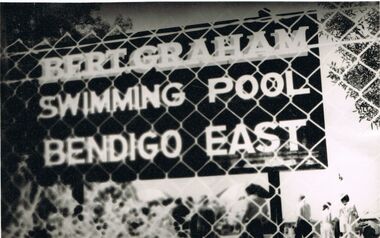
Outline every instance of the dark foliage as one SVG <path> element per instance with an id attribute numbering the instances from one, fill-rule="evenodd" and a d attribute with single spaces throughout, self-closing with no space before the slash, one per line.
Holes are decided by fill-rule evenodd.
<path id="1" fill-rule="evenodd" d="M 77 40 L 92 31 L 101 36 L 106 34 L 116 23 L 124 30 L 130 29 L 132 24 L 130 19 L 122 16 L 118 16 L 113 24 L 108 23 L 98 14 L 101 6 L 99 3 L 83 4 L 55 3 L 53 4 L 7 3 L 1 5 L 2 13 L 2 24 L 3 32 L 2 37 L 6 37 L 1 41 L 8 45 L 19 39 L 29 46 L 33 46 L 45 39 L 51 42 L 55 41 L 61 37 L 67 32 L 71 34 Z"/>
<path id="2" fill-rule="evenodd" d="M 348 67 L 336 62 L 332 62 L 330 66 L 329 78 L 334 82 L 337 83 L 347 91 L 347 95 L 355 99 L 355 104 L 356 112 L 359 116 L 359 121 L 363 120 L 370 121 L 372 127 L 380 127 L 380 119 L 379 115 L 380 107 L 380 103 L 379 80 L 376 74 L 380 68 L 380 45 L 375 41 L 360 42 L 368 39 L 375 38 L 379 31 L 380 19 L 378 4 L 373 4 L 362 2 L 356 3 L 346 3 L 334 4 L 342 9 L 334 15 L 327 14 L 322 20 L 325 25 L 325 30 L 322 34 L 328 38 L 333 38 L 347 43 L 340 46 L 337 51 L 342 60 Z M 330 4 L 320 3 L 323 7 L 330 8 Z M 358 91 L 362 91 L 361 95 Z"/>

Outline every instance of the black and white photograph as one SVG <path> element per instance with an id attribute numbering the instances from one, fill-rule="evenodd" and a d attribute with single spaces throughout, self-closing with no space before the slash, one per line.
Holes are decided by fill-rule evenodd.
<path id="1" fill-rule="evenodd" d="M 168 238 L 224 238 L 302 238 L 380 238 L 380 6 L 378 1 L 362 2 L 72 2 L 0 2 L 1 55 L 1 236 L 5 238 L 102 238 Z"/>

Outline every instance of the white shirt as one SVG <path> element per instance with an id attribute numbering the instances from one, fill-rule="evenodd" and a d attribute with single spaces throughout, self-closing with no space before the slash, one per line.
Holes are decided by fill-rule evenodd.
<path id="1" fill-rule="evenodd" d="M 298 208 L 298 212 L 297 214 L 299 218 L 302 218 L 308 221 L 310 221 L 311 217 L 311 209 L 309 204 L 303 199 L 304 200 L 300 201 Z"/>

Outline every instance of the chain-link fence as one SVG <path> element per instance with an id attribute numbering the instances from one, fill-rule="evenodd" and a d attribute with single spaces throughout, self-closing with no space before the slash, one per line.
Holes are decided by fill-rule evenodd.
<path id="1" fill-rule="evenodd" d="M 297 210 L 297 198 L 293 202 L 295 207 L 289 208 L 289 198 L 284 198 L 284 189 L 296 186 L 277 173 L 296 174 L 328 169 L 333 158 L 328 157 L 323 102 L 322 81 L 329 80 L 344 88 L 354 100 L 358 118 L 368 120 L 376 128 L 379 122 L 379 10 L 376 4 L 342 4 L 322 4 L 317 10 L 272 16 L 266 9 L 266 16 L 132 33 L 126 33 L 116 28 L 103 37 L 90 34 L 78 40 L 67 34 L 54 43 L 44 41 L 31 48 L 18 41 L 6 47 L 2 53 L 1 82 L 2 113 L 2 234 L 6 237 L 232 237 L 293 236 L 300 233 L 329 237 L 340 230 L 345 236 L 374 237 L 379 225 L 378 213 L 365 218 L 351 205 L 340 208 L 340 196 L 334 205 L 337 209 L 336 219 L 329 214 L 331 203 L 319 200 L 320 208 L 312 208 L 312 216 L 305 200 L 300 201 L 301 208 Z M 304 178 L 305 190 L 314 190 L 308 186 L 313 180 Z M 301 212 L 303 219 L 294 214 L 290 210 Z"/>

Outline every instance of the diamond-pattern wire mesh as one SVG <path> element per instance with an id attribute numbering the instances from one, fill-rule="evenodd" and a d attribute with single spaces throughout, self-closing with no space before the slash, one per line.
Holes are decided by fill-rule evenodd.
<path id="1" fill-rule="evenodd" d="M 125 35 L 118 27 L 102 38 L 92 33 L 76 41 L 68 33 L 52 45 L 46 41 L 31 48 L 18 41 L 8 46 L 2 54 L 2 198 L 3 233 L 6 237 L 35 236 L 48 233 L 55 237 L 89 236 L 185 237 L 191 235 L 191 218 L 197 219 L 207 228 L 201 236 L 241 235 L 245 233 L 249 222 L 243 220 L 243 211 L 233 211 L 250 203 L 260 211 L 248 220 L 262 219 L 264 225 L 263 230 L 271 234 L 292 233 L 286 221 L 278 225 L 272 218 L 268 209 L 279 190 L 265 182 L 266 177 L 258 179 L 268 191 L 263 191 L 267 200 L 238 197 L 251 181 L 237 182 L 233 170 L 242 167 L 249 173 L 263 173 L 267 167 L 274 166 L 284 156 L 280 151 L 290 145 L 284 140 L 271 159 L 266 158 L 255 165 L 244 153 L 238 152 L 232 163 L 226 165 L 216 159 L 207 161 L 202 140 L 204 126 L 213 122 L 244 123 L 249 116 L 274 120 L 280 116 L 282 111 L 289 107 L 307 117 L 315 135 L 313 144 L 301 143 L 297 144 L 305 153 L 298 159 L 299 153 L 281 161 L 285 168 L 295 174 L 299 168 L 325 168 L 327 164 L 319 159 L 318 147 L 325 142 L 324 123 L 317 115 L 323 114 L 321 86 L 312 84 L 311 76 L 318 77 L 320 69 L 319 65 L 306 75 L 296 66 L 297 55 L 289 59 L 278 56 L 274 63 L 281 68 L 280 72 L 290 69 L 301 81 L 301 87 L 308 86 L 319 98 L 306 109 L 284 93 L 280 94 L 286 103 L 275 112 L 263 104 L 264 95 L 259 95 L 246 111 L 235 111 L 233 105 L 241 105 L 246 102 L 236 101 L 237 96 L 219 97 L 214 105 L 207 104 L 207 84 L 202 78 L 203 73 L 210 79 L 209 72 L 201 71 L 207 67 L 177 69 L 161 72 L 139 74 L 133 71 L 110 78 L 96 78 L 82 81 L 60 82 L 50 85 L 41 85 L 34 78 L 40 74 L 38 61 L 43 58 L 126 47 L 134 49 L 144 45 L 187 40 L 224 34 L 217 30 L 233 25 L 228 34 L 234 34 L 240 28 L 248 34 L 253 31 L 239 21 L 200 25 L 192 29 L 183 27 L 172 29 L 172 34 L 158 30 Z M 358 110 L 365 110 L 360 116 L 376 124 L 379 119 L 379 101 L 373 91 L 378 89 L 379 81 L 378 64 L 369 63 L 364 55 L 378 51 L 379 23 L 372 27 L 362 24 L 370 14 L 378 14 L 378 6 L 352 7 L 320 10 L 318 19 L 313 18 L 311 13 L 299 13 L 281 17 L 273 16 L 251 20 L 260 23 L 260 30 L 272 24 L 291 30 L 302 20 L 318 26 L 318 30 L 308 37 L 309 57 L 325 65 L 331 63 L 329 77 L 347 90 L 355 98 Z M 160 136 L 166 126 L 179 130 L 185 144 L 181 158 L 165 163 L 156 158 L 153 163 L 129 164 L 95 164 L 82 167 L 61 167 L 54 169 L 44 167 L 40 142 L 47 137 L 63 139 L 73 135 L 84 136 L 133 132 L 139 134 L 150 129 Z M 169 78 L 182 84 L 187 97 L 179 112 L 172 108 L 159 108 L 156 112 L 132 111 L 125 113 L 112 112 L 78 117 L 65 116 L 60 119 L 35 123 L 39 113 L 38 102 L 41 95 L 53 95 L 61 93 L 80 93 L 90 89 L 99 93 L 109 88 L 124 90 L 131 86 L 152 83 L 164 86 Z M 178 196 L 159 194 L 154 201 L 144 200 L 144 194 L 139 194 L 137 182 L 152 178 L 161 178 L 164 184 L 169 184 Z M 248 73 L 253 73 L 259 78 L 265 74 L 265 59 L 258 62 L 243 62 Z M 219 76 L 236 71 L 233 63 L 213 66 L 216 72 L 222 72 Z M 228 185 L 227 191 L 238 196 L 228 200 L 228 206 L 224 204 L 223 197 L 216 189 Z M 207 192 L 200 198 L 185 197 L 187 188 L 196 188 Z M 317 49 L 325 46 L 334 46 L 336 50 L 321 60 Z M 75 200 L 79 181 L 84 183 L 84 202 Z M 219 175 L 220 182 L 206 183 L 200 178 L 207 175 Z M 193 177 L 183 187 L 176 185 L 174 178 Z M 342 62 L 328 62 L 328 58 L 335 54 L 342 55 Z M 319 222 L 313 222 L 313 231 L 316 236 L 320 235 Z M 367 78 L 358 83 L 353 74 L 358 74 Z M 316 36 L 328 39 L 322 43 L 314 40 Z M 157 191 L 152 191 L 145 196 L 152 198 Z M 362 35 L 363 27 L 368 28 L 367 35 Z M 280 19 L 291 19 L 289 23 Z M 257 138 L 253 144 L 261 142 Z M 210 207 L 214 214 L 210 216 Z M 250 133 L 254 132 L 250 126 Z"/>

